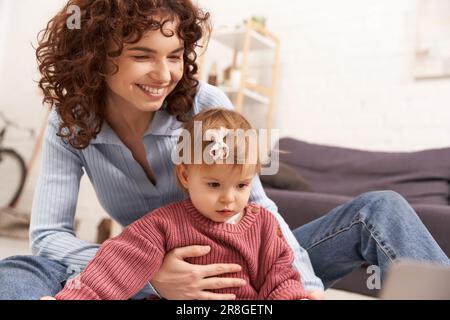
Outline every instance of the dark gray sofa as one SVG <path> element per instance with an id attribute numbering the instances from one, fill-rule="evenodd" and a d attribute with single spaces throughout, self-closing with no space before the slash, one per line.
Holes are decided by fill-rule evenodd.
<path id="1" fill-rule="evenodd" d="M 427 150 L 416 152 L 403 152 L 399 153 L 383 152 L 372 152 L 313 144 L 289 138 L 284 138 L 279 141 L 280 161 L 289 165 L 299 173 L 310 186 L 313 191 L 307 192 L 277 189 L 273 188 L 262 180 L 267 194 L 279 206 L 279 211 L 284 217 L 292 229 L 316 219 L 335 207 L 348 201 L 359 194 L 369 191 L 382 190 L 393 190 L 404 196 L 411 204 L 423 222 L 447 255 L 450 256 L 450 208 L 449 204 L 450 190 L 450 148 Z M 340 289 L 371 295 L 377 295 L 378 291 L 366 289 L 366 280 L 369 275 L 365 273 L 365 268 L 354 272 L 337 283 L 334 287 Z"/>

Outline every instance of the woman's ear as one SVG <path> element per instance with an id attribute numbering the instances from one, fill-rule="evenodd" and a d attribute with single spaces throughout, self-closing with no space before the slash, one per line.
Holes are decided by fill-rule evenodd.
<path id="1" fill-rule="evenodd" d="M 188 189 L 188 174 L 186 166 L 182 164 L 176 166 L 176 170 L 177 176 L 179 181 L 186 190 Z"/>

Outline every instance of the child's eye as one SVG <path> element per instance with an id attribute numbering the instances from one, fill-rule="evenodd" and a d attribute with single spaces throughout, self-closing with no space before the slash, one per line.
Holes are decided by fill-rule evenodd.
<path id="1" fill-rule="evenodd" d="M 219 183 L 208 183 L 208 187 L 209 186 L 213 188 L 217 188 L 221 186 L 220 185 Z"/>
<path id="2" fill-rule="evenodd" d="M 243 189 L 247 187 L 249 185 L 247 184 L 239 184 L 238 187 L 239 189 Z"/>
<path id="3" fill-rule="evenodd" d="M 183 58 L 180 56 L 172 56 L 170 57 L 169 58 L 169 59 L 174 60 L 180 60 Z"/>

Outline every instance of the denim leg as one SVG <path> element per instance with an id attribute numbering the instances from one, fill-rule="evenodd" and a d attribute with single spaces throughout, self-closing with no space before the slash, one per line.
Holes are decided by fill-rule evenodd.
<path id="1" fill-rule="evenodd" d="M 71 276 L 67 272 L 67 267 L 59 263 L 42 257 L 34 256 L 15 256 L 0 261 L 0 300 L 37 300 L 44 296 L 55 296 L 62 288 L 62 284 Z"/>
<path id="2" fill-rule="evenodd" d="M 339 206 L 320 218 L 294 230 L 294 234 L 302 247 L 307 250 L 316 274 L 323 281 L 325 288 L 329 288 L 338 280 L 362 265 L 366 264 L 379 266 L 381 270 L 381 276 L 385 275 L 392 261 L 397 259 L 404 258 L 450 265 L 450 261 L 428 231 L 412 208 L 403 197 L 393 191 L 378 191 L 363 194 L 346 204 Z"/>

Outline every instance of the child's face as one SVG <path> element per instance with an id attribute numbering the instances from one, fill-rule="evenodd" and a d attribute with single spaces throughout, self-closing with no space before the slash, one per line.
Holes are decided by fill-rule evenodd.
<path id="1" fill-rule="evenodd" d="M 242 212 L 249 200 L 251 189 L 251 184 L 255 174 L 254 170 L 249 170 L 252 172 L 241 172 L 240 167 L 225 164 L 215 165 L 199 165 L 177 166 L 177 172 L 180 178 L 179 180 L 188 191 L 193 205 L 206 217 L 216 222 L 225 222 L 235 215 Z"/>
<path id="2" fill-rule="evenodd" d="M 184 63 L 183 57 L 184 49 L 184 42 L 180 40 L 176 34 L 176 23 L 165 23 L 164 29 L 166 34 L 173 32 L 175 36 L 169 37 L 164 36 L 159 30 L 147 32 L 140 41 L 134 44 L 125 44 L 123 54 L 113 60 L 118 67 L 118 72 L 107 77 L 108 93 L 108 98 L 121 104 L 125 104 L 138 110 L 146 112 L 159 110 L 167 96 L 173 91 L 183 75 Z"/>

